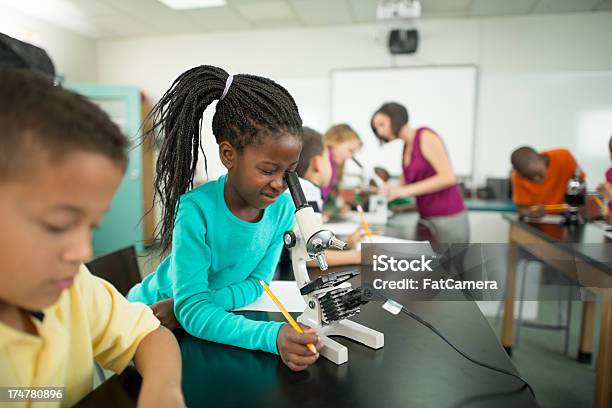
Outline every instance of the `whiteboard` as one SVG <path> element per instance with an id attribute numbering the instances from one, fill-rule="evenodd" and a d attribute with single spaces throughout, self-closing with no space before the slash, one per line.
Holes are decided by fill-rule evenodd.
<path id="1" fill-rule="evenodd" d="M 482 176 L 507 177 L 511 169 L 510 156 L 513 150 L 523 145 L 529 145 L 539 151 L 557 148 L 567 148 L 572 152 L 578 163 L 587 174 L 587 188 L 593 189 L 604 180 L 605 171 L 610 165 L 608 142 L 612 134 L 612 71 L 593 71 L 589 72 L 553 72 L 486 75 L 481 79 L 482 90 L 480 100 L 479 127 L 475 166 L 475 173 Z"/>
<path id="2" fill-rule="evenodd" d="M 456 66 L 437 66 L 370 69 L 337 70 L 332 72 L 331 89 L 331 116 L 333 124 L 347 123 L 355 129 L 363 141 L 363 149 L 355 157 L 366 166 L 382 166 L 393 175 L 400 175 L 401 169 L 403 144 L 400 140 L 381 146 L 371 130 L 370 121 L 373 114 L 383 103 L 392 101 L 400 103 L 408 108 L 411 127 L 428 126 L 441 136 L 447 148 L 455 173 L 459 176 L 468 176 L 472 175 L 473 151 L 474 147 L 478 69 L 471 65 L 458 65 Z M 347 162 L 347 173 L 357 170 Z"/>

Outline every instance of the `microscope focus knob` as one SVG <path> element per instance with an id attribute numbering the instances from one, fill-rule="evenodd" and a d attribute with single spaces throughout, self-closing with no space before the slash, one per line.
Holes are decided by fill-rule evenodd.
<path id="1" fill-rule="evenodd" d="M 288 249 L 289 249 L 293 248 L 296 244 L 297 240 L 295 235 L 293 231 L 286 231 L 283 236 L 284 244 L 284 246 Z"/>

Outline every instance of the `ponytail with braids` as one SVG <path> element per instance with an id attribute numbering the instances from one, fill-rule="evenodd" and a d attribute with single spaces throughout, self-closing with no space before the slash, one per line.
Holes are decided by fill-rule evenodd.
<path id="1" fill-rule="evenodd" d="M 301 135 L 302 122 L 295 101 L 285 89 L 270 79 L 252 75 L 239 74 L 234 76 L 230 85 L 228 72 L 214 66 L 202 65 L 186 71 L 177 78 L 155 106 L 150 114 L 153 125 L 144 137 L 152 137 L 159 131 L 164 138 L 156 165 L 155 194 L 162 203 L 163 212 L 156 236 L 161 245 L 161 253 L 167 252 L 171 245 L 177 206 L 181 195 L 192 188 L 198 157 L 198 151 L 201 147 L 200 135 L 204 110 L 215 100 L 219 99 L 212 122 L 213 133 L 218 144 L 226 140 L 240 152 L 246 146 L 257 144 L 263 136 L 280 136 L 286 134 Z M 227 80 L 229 86 L 224 95 Z M 206 155 L 203 151 L 205 163 L 206 168 Z"/>

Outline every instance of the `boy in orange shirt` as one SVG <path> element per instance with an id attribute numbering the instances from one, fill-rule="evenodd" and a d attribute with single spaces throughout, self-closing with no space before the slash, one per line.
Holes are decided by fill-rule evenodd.
<path id="1" fill-rule="evenodd" d="M 538 153 L 532 147 L 524 146 L 517 149 L 512 153 L 511 160 L 513 168 L 512 176 L 513 200 L 517 207 L 519 215 L 523 217 L 542 217 L 545 213 L 544 205 L 563 204 L 568 182 L 574 174 L 578 165 L 575 159 L 567 149 L 554 149 Z"/>

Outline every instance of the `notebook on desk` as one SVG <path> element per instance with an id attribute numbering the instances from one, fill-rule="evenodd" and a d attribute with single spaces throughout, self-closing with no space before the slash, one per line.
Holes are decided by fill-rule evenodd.
<path id="1" fill-rule="evenodd" d="M 306 309 L 306 305 L 300 293 L 297 282 L 293 281 L 272 281 L 269 286 L 272 292 L 274 293 L 289 312 L 302 312 Z M 235 311 L 252 311 L 275 312 L 279 312 L 278 308 L 267 294 L 263 292 L 260 297 L 251 304 L 232 310 Z"/>
<path id="2" fill-rule="evenodd" d="M 352 234 L 360 227 L 360 223 L 356 222 L 351 222 L 348 221 L 344 222 L 338 222 L 326 223 L 322 226 L 326 229 L 330 231 L 339 236 L 347 236 Z"/>
<path id="3" fill-rule="evenodd" d="M 361 250 L 361 244 L 364 243 L 389 244 L 420 244 L 429 243 L 426 241 L 418 241 L 402 239 L 381 235 L 374 235 L 370 237 L 367 237 L 359 243 L 355 245 L 355 249 Z"/>
<path id="4" fill-rule="evenodd" d="M 604 221 L 598 220 L 599 221 L 594 221 L 593 224 L 604 231 L 612 231 L 612 224 L 608 224 L 608 223 Z"/>
<path id="5" fill-rule="evenodd" d="M 547 214 L 543 216 L 538 218 L 536 217 L 525 217 L 521 220 L 528 223 L 553 224 L 560 224 L 564 222 L 565 220 L 564 216 L 557 214 Z"/>

